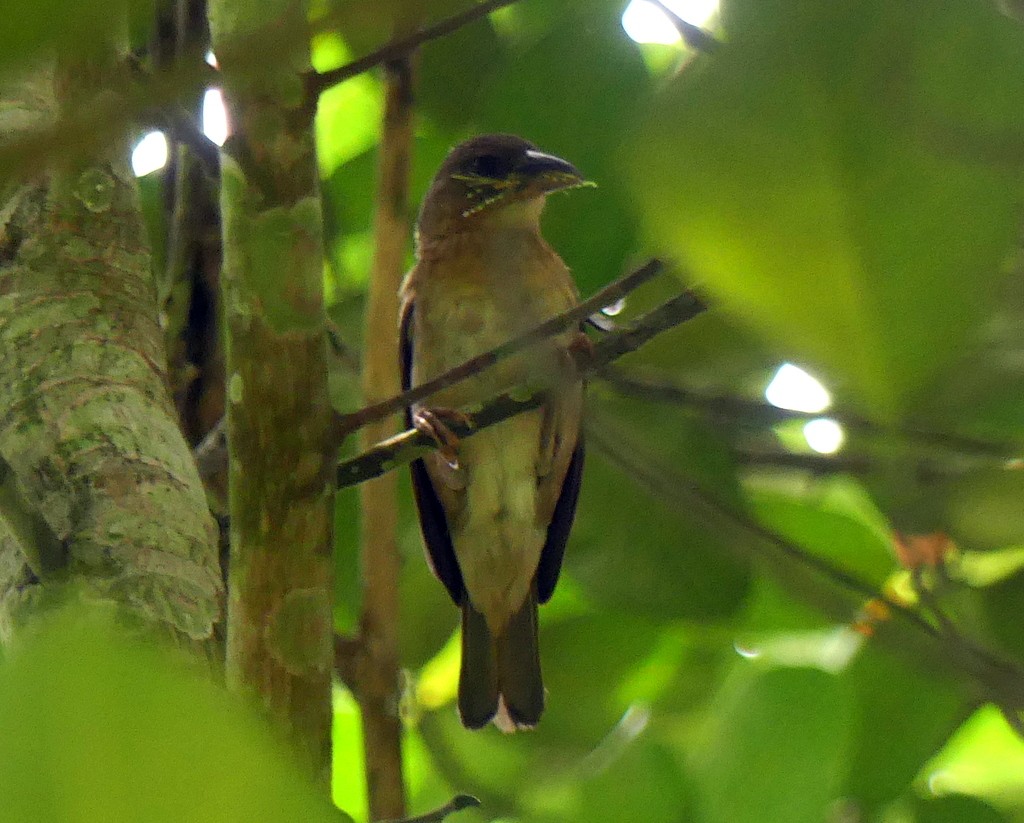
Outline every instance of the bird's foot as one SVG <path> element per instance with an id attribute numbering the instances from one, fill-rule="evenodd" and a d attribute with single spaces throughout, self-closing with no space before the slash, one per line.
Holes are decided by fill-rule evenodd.
<path id="1" fill-rule="evenodd" d="M 566 347 L 565 352 L 568 370 L 574 373 L 581 366 L 589 362 L 593 357 L 595 350 L 593 341 L 582 331 L 578 331 L 573 336 Z"/>
<path id="2" fill-rule="evenodd" d="M 416 430 L 429 437 L 436 443 L 441 456 L 452 469 L 459 468 L 458 451 L 460 439 L 451 428 L 452 424 L 464 427 L 471 427 L 473 421 L 467 414 L 454 408 L 442 407 L 418 408 L 412 415 L 412 424 Z"/>

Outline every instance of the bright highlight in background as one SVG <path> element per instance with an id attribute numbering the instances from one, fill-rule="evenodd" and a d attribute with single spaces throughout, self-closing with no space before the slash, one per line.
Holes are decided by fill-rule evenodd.
<path id="1" fill-rule="evenodd" d="M 202 112 L 202 125 L 203 133 L 213 142 L 219 146 L 223 145 L 228 135 L 227 113 L 220 89 L 208 89 L 204 96 Z"/>
<path id="2" fill-rule="evenodd" d="M 632 0 L 622 15 L 622 25 L 628 36 L 636 42 L 669 44 L 678 43 L 682 39 L 670 17 L 657 5 L 646 0 Z M 683 20 L 695 26 L 704 26 L 718 10 L 718 0 L 663 0 L 665 6 L 671 9 Z"/>
<path id="3" fill-rule="evenodd" d="M 168 145 L 165 135 L 159 131 L 153 131 L 146 134 L 139 142 L 133 151 L 131 161 L 134 174 L 139 177 L 160 169 L 166 164 L 168 157 Z"/>
<path id="4" fill-rule="evenodd" d="M 830 406 L 831 398 L 825 387 L 817 380 L 802 369 L 790 363 L 784 363 L 777 371 L 765 391 L 765 398 L 770 404 L 779 408 L 810 413 L 822 412 Z"/>
<path id="5" fill-rule="evenodd" d="M 843 429 L 836 421 L 828 418 L 820 418 L 807 422 L 803 428 L 803 434 L 810 448 L 816 452 L 827 455 L 836 453 L 842 446 L 845 436 Z"/>
<path id="6" fill-rule="evenodd" d="M 831 397 L 828 391 L 818 380 L 802 369 L 790 363 L 784 363 L 779 368 L 765 390 L 765 397 L 770 404 L 779 408 L 812 414 L 824 411 L 831 405 Z M 812 450 L 821 454 L 835 454 L 841 447 L 845 437 L 842 427 L 834 420 L 827 418 L 819 418 L 808 421 L 803 427 L 802 433 L 807 444 Z"/>
<path id="7" fill-rule="evenodd" d="M 132 155 L 132 167 L 136 176 L 140 177 L 162 168 L 166 165 L 168 158 L 168 145 L 165 135 L 157 130 L 145 135 L 134 148 Z M 225 105 L 219 89 L 208 89 L 204 96 L 202 112 L 202 129 L 204 134 L 218 146 L 223 145 L 228 135 L 228 125 Z"/>

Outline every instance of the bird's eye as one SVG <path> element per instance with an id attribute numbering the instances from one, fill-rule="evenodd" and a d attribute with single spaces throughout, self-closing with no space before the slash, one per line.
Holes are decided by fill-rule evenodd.
<path id="1" fill-rule="evenodd" d="M 509 163 L 501 157 L 488 154 L 474 158 L 471 165 L 471 171 L 476 174 L 486 178 L 495 179 L 502 179 L 507 176 L 510 169 Z"/>

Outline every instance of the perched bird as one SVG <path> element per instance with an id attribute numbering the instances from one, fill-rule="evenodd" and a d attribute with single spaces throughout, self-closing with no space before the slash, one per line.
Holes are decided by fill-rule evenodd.
<path id="1" fill-rule="evenodd" d="M 554 383 L 545 405 L 458 441 L 445 423 L 546 369 L 556 376 L 569 348 L 581 342 L 582 332 L 574 329 L 434 395 L 428 405 L 408 409 L 409 424 L 431 434 L 443 448 L 412 464 L 412 478 L 422 531 L 433 570 L 462 612 L 462 651 L 458 703 L 463 725 L 478 729 L 493 719 L 505 732 L 536 725 L 545 706 L 537 637 L 537 606 L 552 597 L 578 498 L 584 455 L 580 427 L 584 387 L 577 378 Z M 445 159 L 425 196 L 417 222 L 416 263 L 401 286 L 401 363 L 404 388 L 418 385 L 576 305 L 579 296 L 567 267 L 541 236 L 539 218 L 548 193 L 587 184 L 574 166 L 513 135 L 494 134 L 475 137 L 456 146 Z"/>

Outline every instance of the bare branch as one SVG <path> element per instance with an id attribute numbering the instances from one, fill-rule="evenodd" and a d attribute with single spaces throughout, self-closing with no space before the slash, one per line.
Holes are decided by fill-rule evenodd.
<path id="1" fill-rule="evenodd" d="M 649 0 L 663 11 L 676 29 L 687 46 L 696 51 L 711 53 L 720 47 L 721 43 L 708 32 L 695 25 L 683 19 L 680 15 L 661 0 Z"/>
<path id="2" fill-rule="evenodd" d="M 870 470 L 871 464 L 868 458 L 856 455 L 838 454 L 829 455 L 823 454 L 805 454 L 774 450 L 733 449 L 733 455 L 740 464 L 746 466 L 766 466 L 774 468 L 783 468 L 820 474 L 848 473 L 853 474 L 864 474 Z"/>
<path id="3" fill-rule="evenodd" d="M 196 156 L 205 172 L 214 180 L 219 179 L 220 169 L 220 147 L 203 132 L 190 114 L 179 105 L 173 104 L 161 109 L 156 110 L 149 116 L 150 124 L 164 131 L 170 139 L 188 146 Z"/>
<path id="4" fill-rule="evenodd" d="M 123 76 L 103 88 L 89 104 L 0 142 L 0 179 L 24 179 L 42 170 L 56 156 L 69 163 L 92 157 L 123 135 L 131 122 L 147 122 L 153 110 L 172 105 L 182 96 L 217 81 L 218 72 L 207 64 L 180 60 L 171 66 L 146 76 L 135 74 Z"/>
<path id="5" fill-rule="evenodd" d="M 359 688 L 360 668 L 363 664 L 363 653 L 361 640 L 357 637 L 350 635 L 335 634 L 333 639 L 334 647 L 334 669 L 340 680 L 354 696 Z"/>
<path id="6" fill-rule="evenodd" d="M 658 274 L 664 266 L 660 260 L 652 259 L 636 270 L 620 278 L 574 308 L 549 320 L 520 336 L 469 360 L 429 381 L 384 401 L 370 405 L 350 414 L 337 416 L 334 425 L 335 441 L 340 443 L 347 435 L 370 422 L 395 414 L 441 390 L 478 373 L 499 361 L 547 339 L 575 325 L 634 290 Z"/>
<path id="7" fill-rule="evenodd" d="M 386 821 L 383 823 L 440 823 L 453 813 L 469 808 L 475 808 L 482 805 L 477 798 L 470 795 L 462 794 L 455 796 L 452 800 L 440 808 L 426 814 L 410 818 L 406 818 L 399 820 Z"/>
<path id="8" fill-rule="evenodd" d="M 950 634 L 948 627 L 938 629 L 914 610 L 881 594 L 868 582 L 793 543 L 759 523 L 746 513 L 735 510 L 656 457 L 588 413 L 587 441 L 654 497 L 676 510 L 685 510 L 722 534 L 733 537 L 728 542 L 736 551 L 766 559 L 765 569 L 785 585 L 793 583 L 790 575 L 801 575 L 817 582 L 816 592 L 800 591 L 806 599 L 811 599 L 829 615 L 845 620 L 851 602 L 875 601 L 883 604 L 890 617 L 875 628 L 875 636 L 903 652 L 931 660 L 950 672 L 965 675 L 981 687 L 986 697 L 1007 710 L 1018 710 L 1024 706 L 1024 671 L 1020 666 L 981 647 L 960 633 Z"/>
<path id="9" fill-rule="evenodd" d="M 362 589 L 359 641 L 363 651 L 355 693 L 361 715 L 370 819 L 402 818 L 406 813 L 402 752 L 402 724 L 397 708 L 400 701 L 399 609 L 398 494 L 396 476 L 390 475 L 360 486 L 360 562 Z M 366 346 L 363 353 L 362 385 L 364 397 L 371 400 L 401 391 L 399 363 L 387 342 L 393 338 L 398 322 L 398 297 L 410 231 L 407 199 L 413 139 L 413 68 L 408 58 L 388 62 L 384 80 L 385 95 L 374 205 L 374 254 L 365 310 Z M 365 446 L 394 434 L 401 426 L 394 415 L 376 420 L 361 432 Z"/>
<path id="10" fill-rule="evenodd" d="M 382 64 L 405 57 L 416 48 L 429 41 L 443 37 L 466 25 L 514 3 L 519 0 L 485 0 L 466 10 L 406 36 L 392 41 L 376 50 L 343 66 L 325 72 L 307 74 L 307 93 L 314 103 L 319 94 L 331 87 Z"/>
<path id="11" fill-rule="evenodd" d="M 175 108 L 177 100 L 202 88 L 221 84 L 220 72 L 189 53 L 166 67 L 147 75 L 134 71 L 121 82 L 111 85 L 89 106 L 16 138 L 0 142 L 0 178 L 24 178 L 41 170 L 53 156 L 82 158 L 92 156 L 104 146 L 119 138 L 133 122 L 149 123 L 156 122 L 173 133 L 176 138 L 193 146 L 208 167 L 215 168 L 218 159 L 214 147 L 186 125 Z M 469 9 L 390 43 L 346 65 L 321 74 L 311 72 L 305 75 L 309 103 L 305 108 L 306 114 L 312 116 L 318 95 L 325 89 L 384 63 L 402 58 L 423 43 L 442 37 L 517 0 L 485 0 Z M 268 50 L 280 55 L 305 47 L 311 35 L 331 28 L 336 22 L 335 16 L 330 14 L 308 26 L 252 32 L 241 39 L 239 48 L 243 55 L 253 55 L 252 60 L 261 60 Z M 244 68 L 244 57 L 238 61 L 239 68 Z"/>
<path id="12" fill-rule="evenodd" d="M 575 369 L 583 376 L 590 374 L 625 354 L 639 348 L 655 336 L 695 317 L 706 309 L 705 304 L 692 292 L 687 291 L 667 301 L 628 325 L 596 342 L 591 352 L 573 351 Z M 416 430 L 408 430 L 369 449 L 358 456 L 339 465 L 337 472 L 338 488 L 351 486 L 380 475 L 420 457 L 433 450 L 435 444 L 429 437 Z M 514 396 L 504 395 L 486 404 L 480 411 L 470 415 L 470 425 L 451 424 L 451 429 L 457 436 L 464 438 L 515 415 L 539 407 L 544 401 L 548 390 L 543 389 Z M 404 402 L 414 402 L 401 397 Z"/>
<path id="13" fill-rule="evenodd" d="M 765 427 L 792 420 L 810 420 L 827 416 L 849 430 L 876 436 L 896 435 L 929 447 L 941 449 L 977 459 L 989 459 L 1003 462 L 1020 456 L 1020 449 L 1013 444 L 988 441 L 947 432 L 929 430 L 906 426 L 890 429 L 869 418 L 849 413 L 810 413 L 778 408 L 758 401 L 721 394 L 703 394 L 678 385 L 665 378 L 651 379 L 631 374 L 617 368 L 603 370 L 599 376 L 614 389 L 625 396 L 658 403 L 696 409 L 715 417 L 741 421 Z M 770 462 L 770 456 L 765 455 L 761 462 Z"/>

